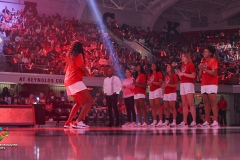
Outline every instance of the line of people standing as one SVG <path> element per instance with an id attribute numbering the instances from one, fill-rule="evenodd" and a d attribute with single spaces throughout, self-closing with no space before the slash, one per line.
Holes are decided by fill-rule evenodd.
<path id="1" fill-rule="evenodd" d="M 180 84 L 180 91 L 183 107 L 183 120 L 178 126 L 183 127 L 189 126 L 187 125 L 188 106 L 190 109 L 193 121 L 188 125 L 191 127 L 196 127 L 196 111 L 194 107 L 194 99 L 193 94 L 195 93 L 194 86 L 194 82 L 196 75 L 195 68 L 191 61 L 190 55 L 186 53 L 181 55 L 182 65 L 180 71 L 175 72 L 174 68 L 171 64 L 167 64 L 165 77 L 158 69 L 157 64 L 152 63 L 150 75 L 145 76 L 143 67 L 138 63 L 135 68 L 136 72 L 135 78 L 132 78 L 130 69 L 126 69 L 126 78 L 122 83 L 119 78 L 113 74 L 113 70 L 109 68 L 108 73 L 108 77 L 105 78 L 103 84 L 103 88 L 107 103 L 110 121 L 108 126 L 112 127 L 114 123 L 112 110 L 114 110 L 116 121 L 115 126 L 119 126 L 119 115 L 117 105 L 118 94 L 122 88 L 123 92 L 123 96 L 127 111 L 127 116 L 128 122 L 122 126 L 127 127 L 131 126 L 140 127 L 147 127 L 147 115 L 145 102 L 147 85 L 150 89 L 149 94 L 149 99 L 151 110 L 152 108 L 153 123 L 148 126 L 156 127 L 162 127 L 170 125 L 172 127 L 176 127 L 176 117 L 177 115 L 175 105 L 177 98 L 176 90 L 178 85 L 178 76 L 181 81 Z M 84 74 L 90 77 L 94 76 L 96 72 L 88 72 L 85 66 L 85 56 L 82 45 L 79 41 L 74 41 L 68 53 L 65 78 L 64 82 L 68 95 L 72 95 L 76 103 L 74 105 L 71 111 L 68 119 L 64 125 L 64 128 L 68 128 L 71 126 L 74 128 L 87 128 L 90 127 L 83 123 L 83 120 L 90 109 L 93 102 L 92 98 L 87 88 L 82 81 L 83 76 Z M 216 96 L 218 88 L 218 73 L 217 75 L 218 65 L 217 60 L 213 57 L 216 51 L 214 46 L 207 46 L 204 51 L 202 60 L 198 67 L 199 71 L 199 75 L 202 79 L 201 88 L 201 92 L 205 106 L 206 120 L 201 126 L 209 126 L 213 127 L 218 126 L 218 110 L 216 100 Z M 75 122 L 71 123 L 77 112 L 81 108 L 82 110 Z M 210 114 L 211 108 L 213 111 L 214 122 L 210 125 Z M 163 123 L 163 110 L 160 106 L 163 100 L 164 102 L 165 121 Z M 170 111 L 172 112 L 173 120 L 171 124 L 169 123 Z M 134 103 L 136 107 L 138 119 L 138 123 L 136 123 L 136 116 L 134 108 Z M 157 122 L 157 115 L 159 115 L 160 120 Z M 164 89 L 164 93 L 162 96 L 162 87 Z"/>
<path id="2" fill-rule="evenodd" d="M 196 69 L 191 60 L 191 55 L 187 53 L 183 53 L 181 57 L 182 65 L 180 70 L 174 70 L 174 68 L 171 64 L 167 64 L 166 69 L 166 75 L 164 76 L 159 70 L 157 64 L 153 63 L 151 66 L 151 70 L 149 76 L 145 76 L 143 67 L 138 63 L 135 68 L 136 73 L 136 77 L 132 78 L 130 69 L 126 69 L 126 79 L 124 79 L 122 84 L 123 96 L 127 111 L 127 123 L 122 127 L 129 127 L 133 126 L 138 127 L 164 127 L 166 126 L 175 127 L 176 125 L 177 112 L 175 106 L 177 98 L 176 90 L 180 79 L 180 92 L 183 108 L 183 121 L 177 126 L 182 127 L 197 127 L 196 118 L 196 110 L 194 104 L 194 95 L 195 91 L 194 87 L 194 83 L 196 76 Z M 200 127 L 214 127 L 218 126 L 218 110 L 216 100 L 216 96 L 218 88 L 218 65 L 217 60 L 213 57 L 216 51 L 214 46 L 207 46 L 204 51 L 202 60 L 198 67 L 200 76 L 202 81 L 201 84 L 201 92 L 205 106 L 206 114 L 206 120 Z M 145 102 L 146 94 L 146 90 L 149 85 L 149 101 L 152 112 L 153 122 L 148 125 L 147 114 Z M 192 118 L 192 122 L 188 125 L 187 120 L 189 112 L 189 108 Z M 213 123 L 210 123 L 210 112 L 212 108 L 213 114 Z M 136 116 L 134 110 L 134 103 L 136 106 L 136 110 L 138 118 L 138 122 L 136 124 Z M 172 112 L 173 121 L 170 123 L 169 119 Z M 164 110 L 160 107 L 163 100 Z M 165 120 L 163 123 L 163 113 L 165 113 Z M 157 121 L 157 114 L 159 117 L 159 121 Z M 162 96 L 162 89 L 164 89 L 164 92 Z"/>

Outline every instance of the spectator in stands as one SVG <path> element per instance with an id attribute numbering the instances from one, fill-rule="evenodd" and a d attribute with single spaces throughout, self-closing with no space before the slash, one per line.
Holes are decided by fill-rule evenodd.
<path id="1" fill-rule="evenodd" d="M 4 87 L 2 91 L 2 94 L 1 94 L 3 98 L 8 97 L 10 97 L 10 93 L 8 88 L 6 87 Z"/>
<path id="2" fill-rule="evenodd" d="M 217 104 L 218 105 L 219 113 L 220 123 L 222 126 L 226 126 L 227 124 L 226 116 L 227 106 L 227 101 L 225 100 L 223 94 L 222 96 L 221 94 L 220 99 Z"/>
<path id="3" fill-rule="evenodd" d="M 8 103 L 4 101 L 4 99 L 1 95 L 0 97 L 0 104 L 3 105 L 8 105 Z"/>
<path id="4" fill-rule="evenodd" d="M 45 106 L 45 115 L 48 117 L 49 121 L 53 121 L 54 112 L 54 108 L 52 103 L 52 99 L 48 98 L 47 98 Z"/>
<path id="5" fill-rule="evenodd" d="M 27 97 L 25 100 L 25 104 L 30 105 L 37 103 L 37 101 L 35 97 L 34 98 L 34 94 L 30 94 L 28 99 Z"/>
<path id="6" fill-rule="evenodd" d="M 40 92 L 39 97 L 39 102 L 38 103 L 42 104 L 46 104 L 46 97 L 44 93 L 42 92 Z"/>
<path id="7" fill-rule="evenodd" d="M 7 7 L 6 5 L 5 7 L 2 11 L 2 13 L 4 13 L 9 14 L 10 12 Z"/>
<path id="8" fill-rule="evenodd" d="M 23 85 L 23 90 L 19 92 L 19 95 L 22 99 L 23 100 L 25 101 L 25 98 L 29 98 L 30 93 L 27 86 L 25 85 Z"/>
<path id="9" fill-rule="evenodd" d="M 68 98 L 64 91 L 60 91 L 60 101 L 66 103 L 68 103 Z"/>
<path id="10" fill-rule="evenodd" d="M 100 58 L 98 63 L 102 66 L 104 66 L 108 65 L 108 63 L 105 57 L 104 56 L 103 54 L 101 57 L 102 58 Z"/>
<path id="11" fill-rule="evenodd" d="M 12 104 L 13 105 L 20 105 L 22 103 L 20 103 L 18 98 L 14 98 Z"/>
<path id="12" fill-rule="evenodd" d="M 53 109 L 59 108 L 63 108 L 61 109 L 65 108 L 64 103 L 61 102 L 59 97 L 56 97 L 53 102 L 51 98 L 47 98 L 51 100 Z"/>
<path id="13" fill-rule="evenodd" d="M 50 89 L 48 93 L 47 99 L 48 98 L 50 98 L 53 102 L 55 100 L 56 96 L 56 94 L 53 89 Z"/>
<path id="14" fill-rule="evenodd" d="M 206 121 L 205 118 L 205 114 L 204 103 L 202 102 L 200 102 L 197 107 L 196 110 L 196 114 L 197 124 L 201 124 L 205 122 Z"/>

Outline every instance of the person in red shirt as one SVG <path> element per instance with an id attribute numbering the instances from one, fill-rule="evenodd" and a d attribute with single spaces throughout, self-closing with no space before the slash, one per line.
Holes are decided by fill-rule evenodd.
<path id="1" fill-rule="evenodd" d="M 213 122 L 210 126 L 211 127 L 218 127 L 218 110 L 216 100 L 216 96 L 218 88 L 218 63 L 216 59 L 214 58 L 212 58 L 216 51 L 215 47 L 213 46 L 209 46 L 205 48 L 203 55 L 204 57 L 198 67 L 199 69 L 199 77 L 202 77 L 201 88 L 201 93 L 203 98 L 205 109 L 206 116 L 206 120 L 201 126 L 205 127 L 209 127 L 210 122 L 210 112 L 212 108 L 213 114 Z"/>
<path id="2" fill-rule="evenodd" d="M 157 119 L 157 114 L 158 114 L 160 119 L 159 124 L 160 126 L 162 123 L 163 110 L 160 107 L 160 106 L 162 102 L 162 97 L 163 97 L 162 93 L 162 89 L 161 89 L 163 78 L 162 74 L 159 70 L 157 65 L 154 62 L 151 66 L 151 70 L 149 76 L 148 74 L 148 79 L 147 83 L 150 88 L 149 95 L 149 101 L 152 112 L 153 119 L 153 123 L 149 125 L 152 127 L 154 127 L 158 124 Z"/>
<path id="3" fill-rule="evenodd" d="M 140 121 L 134 126 L 137 127 L 146 127 L 147 125 L 147 115 L 145 103 L 146 85 L 146 75 L 144 73 L 144 67 L 139 64 L 137 64 L 135 69 L 136 71 L 136 79 L 133 83 L 133 84 L 135 87 L 134 91 L 134 95 L 135 103 L 137 110 L 138 121 Z M 144 117 L 144 121 L 142 124 L 142 114 Z"/>
<path id="4" fill-rule="evenodd" d="M 176 125 L 176 118 L 177 114 L 176 110 L 175 105 L 177 98 L 176 90 L 178 83 L 178 78 L 176 74 L 174 74 L 174 68 L 169 64 L 167 64 L 167 66 L 166 70 L 167 74 L 164 78 L 164 82 L 162 86 L 163 89 L 164 87 L 164 94 L 163 98 L 166 118 L 165 122 L 161 125 L 158 126 L 161 127 L 165 127 L 169 125 L 170 110 L 169 109 L 173 110 L 172 111 L 173 117 L 173 121 L 171 125 L 170 123 L 170 127 L 175 127 Z"/>
<path id="5" fill-rule="evenodd" d="M 181 59 L 183 63 L 181 67 L 181 70 L 177 73 L 178 75 L 181 80 L 180 87 L 180 93 L 182 101 L 183 111 L 183 122 L 182 122 L 177 126 L 183 127 L 187 126 L 188 109 L 189 106 L 193 120 L 189 126 L 192 127 L 196 127 L 196 110 L 194 104 L 194 95 L 195 91 L 194 86 L 194 81 L 196 76 L 195 67 L 193 63 L 192 62 L 190 54 L 186 53 L 183 53 L 181 57 Z"/>
<path id="6" fill-rule="evenodd" d="M 83 82 L 82 83 L 83 75 L 89 76 L 87 77 L 92 77 L 94 76 L 96 72 L 89 73 L 85 66 L 85 56 L 82 45 L 79 41 L 74 41 L 68 52 L 66 65 L 65 70 L 65 75 L 64 84 L 66 88 L 67 93 L 70 97 L 70 94 L 74 99 L 75 103 L 70 113 L 69 117 L 64 126 L 64 128 L 69 128 L 70 126 L 70 122 L 73 128 L 87 128 L 90 127 L 86 125 L 82 122 L 88 112 L 92 106 L 93 102 L 93 100 L 87 88 Z M 75 122 L 71 123 L 73 118 L 77 113 L 82 105 L 82 109 L 79 116 Z"/>
<path id="7" fill-rule="evenodd" d="M 221 94 L 220 99 L 217 104 L 218 105 L 219 113 L 221 118 L 220 121 L 221 125 L 226 126 L 227 125 L 226 118 L 227 103 L 226 99 L 225 101 L 223 94 L 222 96 Z"/>

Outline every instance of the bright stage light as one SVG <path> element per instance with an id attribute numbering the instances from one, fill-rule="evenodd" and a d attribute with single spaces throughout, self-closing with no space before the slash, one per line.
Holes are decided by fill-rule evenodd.
<path id="1" fill-rule="evenodd" d="M 123 74 L 123 70 L 121 69 L 119 64 L 117 55 L 112 42 L 109 38 L 108 40 L 108 36 L 103 36 L 103 43 L 105 44 L 108 51 L 114 60 L 117 60 L 115 61 L 114 62 L 117 74 L 121 80 L 122 79 L 124 78 Z M 107 29 L 103 22 L 103 19 L 100 17 L 102 16 L 98 8 L 95 0 L 89 0 L 90 8 L 92 12 L 92 13 L 96 19 L 97 23 L 98 22 L 102 35 L 106 35 Z"/>

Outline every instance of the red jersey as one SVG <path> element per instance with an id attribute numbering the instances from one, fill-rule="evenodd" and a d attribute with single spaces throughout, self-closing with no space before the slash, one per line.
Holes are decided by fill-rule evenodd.
<path id="1" fill-rule="evenodd" d="M 207 85 L 218 85 L 218 74 L 216 71 L 216 75 L 212 75 L 204 71 L 202 71 L 202 82 L 201 84 L 202 86 Z M 204 68 L 207 68 L 209 70 L 217 70 L 218 68 L 218 61 L 217 63 L 216 59 L 212 58 L 211 57 L 208 61 L 203 58 L 201 61 L 201 62 L 204 66 Z"/>
<path id="2" fill-rule="evenodd" d="M 161 72 L 158 72 L 150 74 L 148 76 L 148 81 L 157 82 L 159 82 L 163 77 L 162 78 L 162 73 Z M 150 91 L 154 91 L 159 88 L 161 87 L 158 85 L 153 84 L 151 85 L 150 86 Z"/>
<path id="3" fill-rule="evenodd" d="M 145 74 L 139 74 L 137 78 L 136 79 L 136 83 L 138 84 L 142 84 L 146 83 L 146 78 Z M 145 94 L 146 92 L 146 88 L 142 88 L 142 87 L 135 86 L 134 94 Z"/>
<path id="4" fill-rule="evenodd" d="M 220 110 L 225 110 L 227 107 L 227 101 L 223 99 L 224 100 L 219 100 L 217 104 Z"/>
<path id="5" fill-rule="evenodd" d="M 80 53 L 79 56 L 78 54 L 74 60 L 73 58 L 73 61 L 69 63 L 66 71 L 64 82 L 65 86 L 68 86 L 73 84 L 79 81 L 82 81 L 84 73 L 83 72 L 80 68 L 80 66 L 84 65 L 84 61 L 82 56 Z"/>
<path id="6" fill-rule="evenodd" d="M 195 72 L 195 68 L 194 64 L 190 62 L 191 63 L 183 64 L 181 67 L 181 72 L 188 74 L 190 74 L 194 72 Z M 190 78 L 185 76 L 181 76 L 181 83 L 194 83 L 194 79 L 196 78 Z"/>
<path id="7" fill-rule="evenodd" d="M 177 84 L 178 82 L 178 78 L 176 74 L 174 74 L 170 76 L 168 75 L 167 74 L 164 78 L 164 83 L 167 84 Z M 176 93 L 176 87 L 171 87 L 167 86 L 166 88 L 165 86 L 164 93 L 164 94 L 175 93 Z"/>

